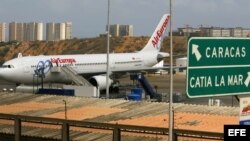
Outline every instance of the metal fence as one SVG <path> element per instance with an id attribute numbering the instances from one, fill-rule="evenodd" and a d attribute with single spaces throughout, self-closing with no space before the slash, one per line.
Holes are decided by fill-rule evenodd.
<path id="1" fill-rule="evenodd" d="M 167 135 L 168 133 L 168 128 L 153 127 L 145 126 L 136 126 L 132 125 L 116 124 L 106 123 L 90 122 L 86 121 L 68 120 L 52 118 L 41 117 L 29 116 L 19 115 L 5 114 L 1 114 L 0 112 L 0 119 L 9 120 L 14 121 L 14 134 L 12 134 L 13 138 L 17 141 L 26 140 L 30 139 L 31 141 L 32 135 L 28 138 L 27 135 L 25 136 L 22 135 L 22 122 L 45 124 L 61 126 L 61 140 L 64 141 L 69 141 L 70 139 L 70 127 L 76 127 L 91 128 L 96 129 L 107 130 L 112 131 L 113 135 L 113 141 L 121 141 L 121 132 L 144 133 L 142 134 Z M 174 129 L 173 132 L 174 141 L 178 141 L 178 137 L 182 137 L 201 138 L 215 140 L 223 140 L 225 134 L 221 133 L 209 132 L 198 131 L 194 131 L 178 129 Z M 0 133 L 2 137 L 5 133 Z M 7 134 L 6 133 L 6 137 L 11 135 Z M 39 137 L 35 137 L 33 138 L 37 138 Z"/>

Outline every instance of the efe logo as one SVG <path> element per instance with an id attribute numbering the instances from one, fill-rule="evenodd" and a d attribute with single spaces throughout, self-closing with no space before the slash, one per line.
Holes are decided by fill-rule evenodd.
<path id="1" fill-rule="evenodd" d="M 228 136 L 246 136 L 246 129 L 228 129 Z"/>
<path id="2" fill-rule="evenodd" d="M 250 136 L 250 126 L 248 125 L 224 125 L 224 140 L 227 141 L 235 140 L 244 141 L 248 141 Z"/>

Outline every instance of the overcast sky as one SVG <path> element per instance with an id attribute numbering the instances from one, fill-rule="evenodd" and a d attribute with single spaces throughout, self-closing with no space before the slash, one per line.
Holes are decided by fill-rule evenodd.
<path id="1" fill-rule="evenodd" d="M 107 22 L 107 0 L 1 0 L 0 9 L 0 22 L 4 22 L 8 23 L 12 21 L 23 22 L 31 22 L 36 21 L 44 23 L 44 31 L 45 29 L 45 23 L 50 22 L 60 22 L 71 21 L 73 24 L 73 37 L 94 37 L 105 32 L 105 26 Z M 249 9 L 250 5 L 250 0 L 173 0 L 173 25 L 174 29 L 188 25 L 195 27 L 202 25 L 207 26 L 234 27 L 241 27 L 250 28 L 250 13 Z M 132 24 L 134 27 L 134 34 L 137 36 L 150 36 L 161 17 L 164 13 L 169 13 L 169 0 L 111 0 L 110 19 L 110 24 Z"/>

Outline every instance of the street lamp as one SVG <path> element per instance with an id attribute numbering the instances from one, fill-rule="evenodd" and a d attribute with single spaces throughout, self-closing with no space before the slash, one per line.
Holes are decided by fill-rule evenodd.
<path id="1" fill-rule="evenodd" d="M 110 18 L 110 0 L 108 0 L 108 8 L 107 23 L 107 62 L 106 71 L 107 71 L 106 78 L 106 98 L 109 98 L 109 70 L 110 72 L 109 67 L 109 55 L 110 41 L 110 36 L 109 38 L 110 34 L 110 26 L 109 22 Z"/>
<path id="2" fill-rule="evenodd" d="M 65 120 L 67 120 L 67 104 L 66 100 L 63 100 L 65 107 Z"/>
<path id="3" fill-rule="evenodd" d="M 170 4 L 170 87 L 169 96 L 170 94 L 169 99 L 169 141 L 172 141 L 173 139 L 173 105 L 172 107 L 173 103 L 173 46 L 172 29 L 172 21 L 173 17 L 172 10 L 172 0 L 169 0 Z"/>

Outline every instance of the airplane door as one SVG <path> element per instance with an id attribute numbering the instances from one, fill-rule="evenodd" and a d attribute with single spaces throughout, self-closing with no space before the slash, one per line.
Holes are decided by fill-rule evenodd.
<path id="1" fill-rule="evenodd" d="M 114 70 L 115 68 L 115 63 L 114 65 L 115 62 L 111 60 L 110 61 L 109 66 L 111 70 Z"/>
<path id="2" fill-rule="evenodd" d="M 24 69 L 24 73 L 29 73 L 30 71 L 28 66 L 25 66 Z"/>

